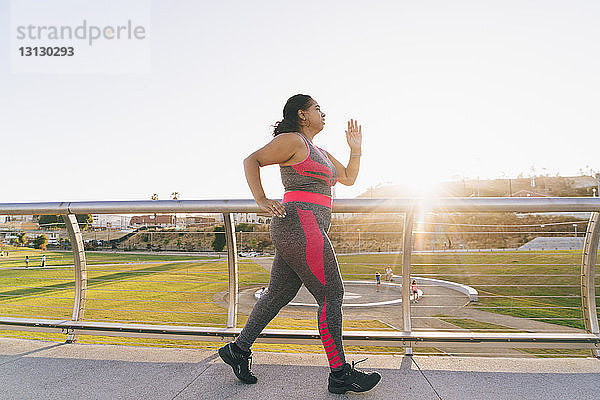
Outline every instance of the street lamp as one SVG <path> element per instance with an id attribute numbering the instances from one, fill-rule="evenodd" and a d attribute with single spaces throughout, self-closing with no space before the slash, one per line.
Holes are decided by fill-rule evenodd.
<path id="1" fill-rule="evenodd" d="M 576 238 L 577 236 L 577 224 L 573 224 L 575 235 Z"/>
<path id="2" fill-rule="evenodd" d="M 358 234 L 358 253 L 360 253 L 360 242 L 361 244 L 360 235 L 360 228 L 357 228 Z"/>

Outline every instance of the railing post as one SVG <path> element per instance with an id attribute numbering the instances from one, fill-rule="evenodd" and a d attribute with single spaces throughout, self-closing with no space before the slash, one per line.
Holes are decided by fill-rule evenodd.
<path id="1" fill-rule="evenodd" d="M 596 263 L 600 234 L 600 213 L 594 212 L 591 216 L 588 225 L 585 237 L 581 269 L 581 294 L 585 326 L 588 333 L 596 334 L 600 333 L 597 314 L 595 289 Z M 594 349 L 591 353 L 596 357 L 600 357 L 600 349 Z"/>
<path id="2" fill-rule="evenodd" d="M 76 217 L 74 214 L 64 214 L 62 217 L 65 223 L 72 249 L 74 258 L 75 282 L 75 292 L 73 309 L 72 314 L 72 321 L 78 321 L 83 318 L 85 306 L 87 283 L 87 270 L 84 245 Z M 71 343 L 76 342 L 78 334 L 73 333 L 69 333 L 66 342 Z"/>
<path id="3" fill-rule="evenodd" d="M 413 242 L 413 232 L 414 212 L 412 207 L 410 210 L 405 213 L 403 232 L 402 278 L 402 300 L 403 322 L 403 332 L 408 333 L 412 331 L 411 316 L 410 285 L 411 258 Z M 412 347 L 405 348 L 405 355 L 413 355 Z"/>
<path id="4" fill-rule="evenodd" d="M 238 301 L 238 269 L 237 254 L 235 232 L 235 225 L 230 213 L 223 213 L 225 227 L 228 261 L 229 290 L 228 295 L 229 302 L 227 324 L 228 328 L 235 328 L 237 323 Z"/>

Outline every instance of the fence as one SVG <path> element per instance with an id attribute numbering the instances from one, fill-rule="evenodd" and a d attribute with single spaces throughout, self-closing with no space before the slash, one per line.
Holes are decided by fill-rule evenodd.
<path id="1" fill-rule="evenodd" d="M 600 335 L 596 307 L 596 276 L 595 269 L 600 231 L 600 198 L 453 198 L 430 200 L 398 199 L 337 199 L 332 210 L 337 213 L 403 213 L 400 271 L 396 271 L 394 282 L 384 282 L 384 289 L 399 291 L 396 307 L 385 312 L 398 311 L 399 327 L 388 324 L 387 329 L 344 331 L 344 342 L 350 345 L 388 346 L 403 347 L 411 354 L 413 346 L 482 348 L 497 347 L 551 347 L 592 349 L 594 356 L 599 356 Z M 264 282 L 269 272 L 253 269 L 250 263 L 238 260 L 235 229 L 231 213 L 261 212 L 252 200 L 168 200 L 164 201 L 118 201 L 0 204 L 0 215 L 54 214 L 63 216 L 73 251 L 74 277 L 67 276 L 70 270 L 52 276 L 14 275 L 9 290 L 1 294 L 7 299 L 25 295 L 44 302 L 31 301 L 26 307 L 37 307 L 51 315 L 21 316 L 13 312 L 0 317 L 0 329 L 66 333 L 68 342 L 76 340 L 78 335 L 125 336 L 152 338 L 198 339 L 219 341 L 239 335 L 238 309 L 240 297 Z M 444 213 L 547 212 L 592 212 L 585 231 L 584 246 L 578 274 L 566 273 L 559 268 L 571 268 L 572 264 L 538 263 L 519 264 L 535 268 L 554 269 L 553 273 L 519 273 L 486 273 L 485 269 L 500 265 L 489 262 L 470 263 L 461 267 L 475 270 L 468 277 L 481 279 L 475 286 L 482 291 L 477 299 L 493 298 L 495 302 L 478 304 L 478 311 L 505 312 L 508 308 L 518 317 L 520 309 L 569 310 L 580 313 L 585 331 L 569 329 L 563 332 L 531 332 L 526 324 L 503 331 L 491 332 L 487 328 L 473 329 L 428 327 L 426 322 L 431 319 L 450 321 L 462 318 L 435 314 L 435 309 L 446 310 L 448 302 L 461 297 L 453 293 L 432 291 L 426 296 L 438 302 L 420 304 L 411 301 L 410 281 L 417 278 L 420 287 L 429 291 L 452 282 L 454 278 L 465 275 L 464 271 L 452 271 L 453 264 L 445 262 L 443 273 L 436 273 L 437 263 L 415 261 L 414 244 L 419 235 L 437 233 L 415 230 L 415 219 L 424 211 Z M 198 260 L 195 264 L 204 266 L 184 273 L 176 266 L 186 261 L 174 259 L 147 268 L 132 270 L 122 265 L 99 265 L 87 262 L 85 249 L 75 214 L 195 213 L 223 213 L 227 246 L 227 270 L 209 260 Z M 265 329 L 258 340 L 265 343 L 320 343 L 318 331 L 310 329 Z M 340 262 L 350 278 L 372 277 L 372 273 L 353 269 L 353 263 L 380 268 L 389 263 L 363 262 L 354 263 L 350 260 Z M 536 290 L 528 294 L 485 294 L 485 288 L 507 287 Z M 565 303 L 552 303 L 544 307 L 521 302 L 533 298 L 538 300 L 545 298 L 563 299 Z M 563 312 L 555 317 L 528 317 L 533 320 L 562 321 L 580 318 Z M 224 292 L 227 296 L 220 300 L 226 312 L 220 313 L 208 306 L 216 301 L 214 297 Z M 503 276 L 524 278 L 525 282 L 504 284 Z M 578 289 L 580 294 L 553 292 L 549 288 Z M 157 315 L 179 315 L 179 319 L 162 321 Z M 118 303 L 125 302 L 138 305 L 133 309 L 118 308 Z M 127 276 L 127 287 L 109 286 Z M 142 292 L 157 294 L 153 298 L 130 296 Z M 103 301 L 112 306 L 91 307 L 86 304 Z M 555 282 L 539 282 L 539 277 L 556 279 Z M 200 324 L 194 318 L 201 315 L 207 316 Z M 170 268 L 170 276 L 156 275 Z M 6 307 L 17 308 L 21 305 L 5 303 Z M 580 299 L 580 308 L 571 302 Z M 168 290 L 170 285 L 176 285 L 177 290 Z M 84 318 L 84 312 L 96 319 Z M 20 280 L 31 284 L 19 286 Z M 221 280 L 226 271 L 228 280 Z M 157 304 L 168 308 L 155 309 Z M 505 234 L 501 229 L 493 234 Z M 157 276 L 152 281 L 143 278 Z M 95 292 L 102 297 L 89 296 Z M 35 287 L 36 278 L 41 284 Z"/>

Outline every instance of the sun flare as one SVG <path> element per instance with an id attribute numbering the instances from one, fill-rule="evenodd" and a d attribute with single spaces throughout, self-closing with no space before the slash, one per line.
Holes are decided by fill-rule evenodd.
<path id="1" fill-rule="evenodd" d="M 411 197 L 425 198 L 436 197 L 440 194 L 439 186 L 441 181 L 439 176 L 434 175 L 433 171 L 421 170 L 417 170 L 403 176 L 394 183 L 402 187 L 407 195 Z"/>

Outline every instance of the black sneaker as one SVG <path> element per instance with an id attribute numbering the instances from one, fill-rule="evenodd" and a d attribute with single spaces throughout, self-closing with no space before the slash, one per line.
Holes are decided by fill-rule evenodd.
<path id="1" fill-rule="evenodd" d="M 229 343 L 222 347 L 217 351 L 223 361 L 232 367 L 234 372 L 238 379 L 245 383 L 252 384 L 257 383 L 257 378 L 251 373 L 252 358 L 251 354 L 247 356 L 238 352 L 232 347 L 232 343 Z"/>
<path id="2" fill-rule="evenodd" d="M 361 392 L 367 391 L 373 388 L 381 380 L 381 375 L 377 372 L 372 372 L 366 373 L 362 371 L 355 369 L 355 365 L 367 359 L 356 362 L 352 362 L 352 365 L 345 363 L 341 376 L 337 377 L 332 373 L 329 374 L 328 392 L 342 394 L 348 391 Z"/>

